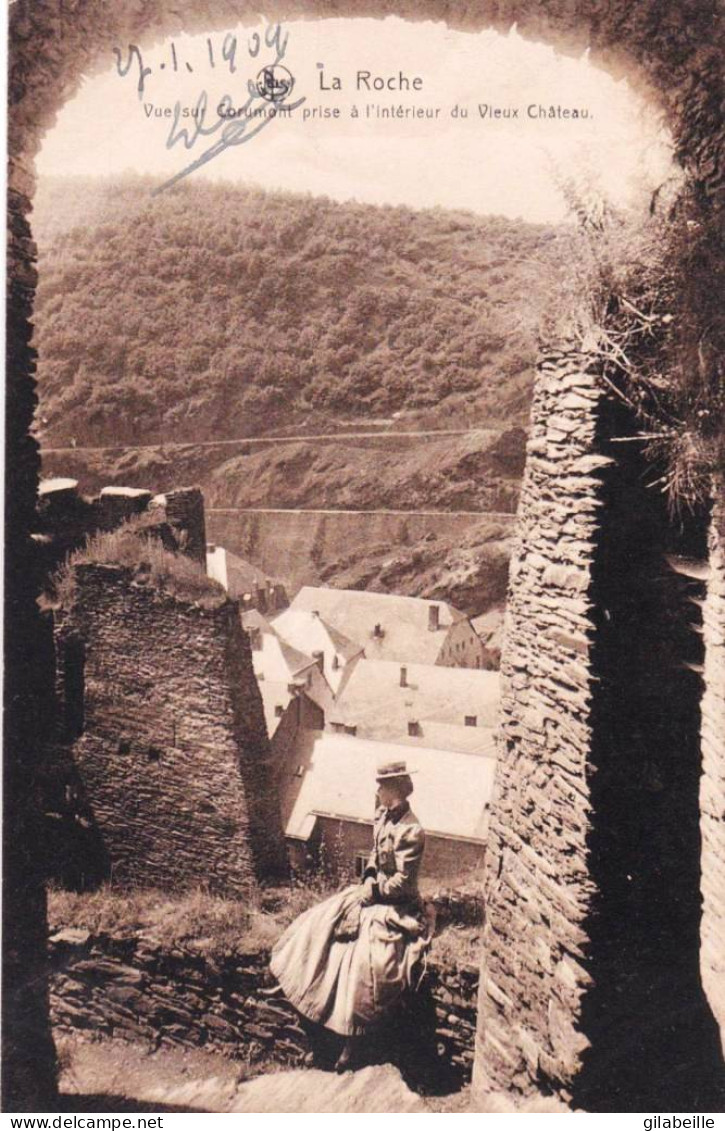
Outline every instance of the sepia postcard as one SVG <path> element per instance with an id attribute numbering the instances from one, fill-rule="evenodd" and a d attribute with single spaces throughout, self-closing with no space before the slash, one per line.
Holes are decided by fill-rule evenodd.
<path id="1" fill-rule="evenodd" d="M 220 0 L 11 0 L 9 7 L 6 463 L 3 1111 L 48 1114 L 43 1127 L 169 1127 L 178 1113 L 625 1114 L 637 1128 L 715 1128 L 725 1095 L 725 422 L 723 16 L 716 0 L 485 0 L 237 2 Z"/>

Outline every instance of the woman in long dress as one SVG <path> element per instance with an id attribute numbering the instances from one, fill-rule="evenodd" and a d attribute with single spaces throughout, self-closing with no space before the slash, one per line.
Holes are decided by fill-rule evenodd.
<path id="1" fill-rule="evenodd" d="M 347 1039 L 336 1066 L 341 1071 L 349 1066 L 355 1049 L 354 1039 L 370 1032 L 389 1016 L 405 991 L 414 984 L 415 968 L 430 944 L 431 928 L 421 905 L 418 880 L 426 837 L 407 800 L 414 788 L 403 761 L 379 766 L 377 776 L 378 794 L 374 825 L 374 844 L 360 883 L 347 888 L 303 913 L 293 922 L 273 948 L 270 967 L 288 999 L 306 1019 L 322 1025 Z"/>

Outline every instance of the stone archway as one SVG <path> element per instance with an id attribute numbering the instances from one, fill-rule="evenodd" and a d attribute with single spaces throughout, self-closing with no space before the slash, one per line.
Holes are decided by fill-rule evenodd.
<path id="1" fill-rule="evenodd" d="M 288 0 L 284 3 L 240 4 L 230 0 L 182 0 L 171 15 L 162 0 L 119 0 L 111 6 L 90 0 L 17 0 L 11 12 L 9 167 L 9 251 L 7 495 L 8 541 L 5 577 L 13 595 L 8 615 L 6 809 L 6 913 L 5 1073 L 6 1107 L 25 1110 L 41 1107 L 52 1088 L 52 1054 L 43 986 L 44 922 L 41 863 L 36 848 L 32 787 L 42 705 L 47 689 L 34 661 L 38 633 L 30 535 L 39 467 L 37 448 L 29 433 L 35 403 L 31 327 L 35 278 L 35 254 L 30 223 L 34 183 L 33 162 L 44 132 L 51 127 L 62 104 L 74 95 L 82 76 L 98 69 L 114 45 L 157 39 L 176 32 L 209 30 L 265 16 L 270 19 L 321 18 L 350 14 L 377 17 L 394 14 L 410 20 L 434 19 L 460 30 L 509 30 L 514 23 L 522 35 L 549 43 L 564 52 L 579 53 L 588 48 L 594 62 L 628 78 L 662 105 L 675 140 L 677 154 L 700 198 L 710 240 L 719 240 L 725 175 L 725 137 L 721 126 L 723 32 L 715 0 L 603 0 L 478 0 L 432 0 L 428 2 L 369 0 L 349 6 L 320 0 Z M 544 1076 L 549 1088 L 566 1093 L 567 1071 L 547 1063 L 532 1049 L 523 1026 L 511 1068 L 496 1072 L 495 1086 L 530 1092 Z M 559 972 L 576 1000 L 564 1019 L 543 1002 L 549 1035 L 558 1032 L 577 1043 L 578 975 L 569 968 Z M 574 902 L 583 898 L 582 919 L 596 894 L 596 884 L 585 868 L 574 880 Z M 519 774 L 513 788 L 500 784 L 500 810 L 522 804 Z M 487 1048 L 493 1033 L 483 1028 L 479 1056 L 479 1081 L 485 1080 Z M 491 854 L 498 863 L 488 885 L 499 881 L 507 864 L 499 852 Z M 516 686 L 512 669 L 506 691 L 515 705 Z M 487 1009 L 507 1007 L 493 998 L 482 1010 L 484 1028 Z M 501 1064 L 512 1063 L 511 1050 L 502 1049 Z M 534 883 L 540 888 L 547 880 L 539 870 Z M 558 563 L 543 561 L 541 575 Z"/>

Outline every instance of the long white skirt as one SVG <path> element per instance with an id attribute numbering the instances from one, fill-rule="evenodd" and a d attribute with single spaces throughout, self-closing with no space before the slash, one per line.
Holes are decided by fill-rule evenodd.
<path id="1" fill-rule="evenodd" d="M 430 933 L 412 909 L 376 904 L 361 908 L 359 933 L 354 940 L 342 941 L 335 938 L 335 929 L 352 906 L 360 901 L 361 887 L 354 885 L 307 910 L 293 922 L 273 948 L 270 967 L 288 999 L 305 1017 L 343 1036 L 361 1035 L 385 1017 L 413 982 L 415 965 L 430 945 Z"/>

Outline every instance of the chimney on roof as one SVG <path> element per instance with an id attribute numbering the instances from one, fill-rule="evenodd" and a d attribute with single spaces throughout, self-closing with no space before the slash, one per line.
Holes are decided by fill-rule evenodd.
<path id="1" fill-rule="evenodd" d="M 376 623 L 374 627 L 373 634 L 373 638 L 381 639 L 384 635 L 381 623 Z"/>
<path id="2" fill-rule="evenodd" d="M 435 604 L 430 604 L 428 610 L 429 614 L 428 627 L 429 631 L 437 631 L 440 626 L 439 614 L 440 612 L 439 605 Z"/>
<path id="3" fill-rule="evenodd" d="M 400 670 L 400 678 L 399 685 L 404 688 L 407 687 L 407 667 L 401 665 Z"/>
<path id="4" fill-rule="evenodd" d="M 212 542 L 208 542 L 206 548 L 207 554 L 211 554 L 213 555 L 216 551 L 216 545 Z"/>
<path id="5" fill-rule="evenodd" d="M 324 674 L 324 651 L 312 651 L 312 657 L 316 662 L 320 672 Z"/>
<path id="6" fill-rule="evenodd" d="M 252 650 L 257 651 L 261 650 L 262 644 L 262 636 L 261 629 L 257 626 L 249 628 L 248 633 L 250 640 Z"/>
<path id="7" fill-rule="evenodd" d="M 311 617 L 319 618 L 320 614 L 319 615 L 319 610 L 312 610 L 311 615 L 313 616 Z"/>

